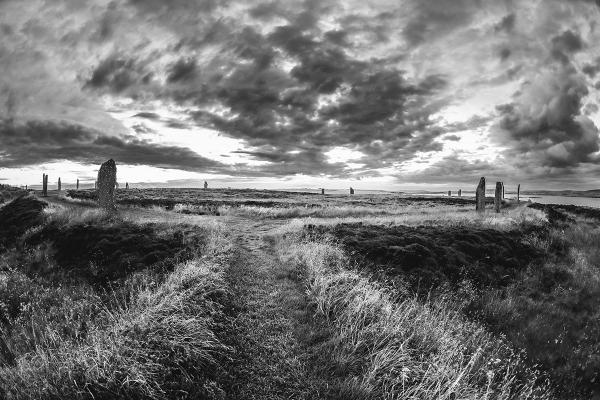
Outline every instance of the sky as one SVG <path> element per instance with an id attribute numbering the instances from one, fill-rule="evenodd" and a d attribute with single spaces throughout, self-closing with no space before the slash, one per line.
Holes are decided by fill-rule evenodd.
<path id="1" fill-rule="evenodd" d="M 0 0 L 0 183 L 40 185 L 43 171 L 67 185 L 79 180 L 91 186 L 101 163 L 112 157 L 117 163 L 118 181 L 150 186 L 194 187 L 208 181 L 211 187 L 298 188 L 311 187 L 404 190 L 471 189 L 481 177 L 533 189 L 600 189 L 600 111 L 600 1 L 581 0 L 119 0 Z"/>

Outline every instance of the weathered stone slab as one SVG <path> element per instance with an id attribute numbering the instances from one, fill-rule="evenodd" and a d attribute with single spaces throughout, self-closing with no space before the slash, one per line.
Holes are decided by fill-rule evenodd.
<path id="1" fill-rule="evenodd" d="M 350 189 L 350 195 L 354 195 L 354 190 L 351 186 Z"/>
<path id="2" fill-rule="evenodd" d="M 60 192 L 62 187 L 61 186 L 61 179 L 59 176 L 58 181 L 57 187 L 59 192 Z"/>
<path id="3" fill-rule="evenodd" d="M 458 197 L 461 197 L 462 195 L 462 191 L 460 188 L 458 191 Z"/>
<path id="4" fill-rule="evenodd" d="M 48 175 L 44 174 L 43 175 L 43 180 L 42 191 L 42 195 L 43 197 L 47 197 L 47 191 L 48 179 Z"/>
<path id="5" fill-rule="evenodd" d="M 485 177 L 481 177 L 481 178 L 477 187 L 476 192 L 476 210 L 479 212 L 485 212 Z"/>
<path id="6" fill-rule="evenodd" d="M 496 185 L 495 191 L 494 204 L 495 212 L 498 213 L 500 212 L 501 204 L 502 202 L 503 184 L 502 182 L 497 182 Z"/>
<path id="7" fill-rule="evenodd" d="M 113 159 L 111 159 L 101 165 L 98 174 L 97 182 L 98 200 L 98 204 L 105 209 L 111 211 L 116 209 L 115 204 L 114 195 L 116 183 L 116 171 L 117 173 L 116 165 Z"/>
<path id="8" fill-rule="evenodd" d="M 522 185 L 518 184 L 517 193 L 517 200 L 519 204 L 520 202 L 520 186 Z"/>

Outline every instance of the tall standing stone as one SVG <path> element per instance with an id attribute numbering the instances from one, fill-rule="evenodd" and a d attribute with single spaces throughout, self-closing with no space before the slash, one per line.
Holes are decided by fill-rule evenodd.
<path id="1" fill-rule="evenodd" d="M 505 183 L 501 182 L 502 188 L 502 199 L 505 199 L 505 193 L 504 184 Z"/>
<path id="2" fill-rule="evenodd" d="M 204 189 L 205 191 L 208 187 L 208 185 L 207 181 L 204 181 Z"/>
<path id="3" fill-rule="evenodd" d="M 323 188 L 321 188 L 321 194 L 324 195 L 325 193 L 325 189 Z"/>
<path id="4" fill-rule="evenodd" d="M 43 180 L 42 191 L 42 195 L 43 197 L 47 197 L 47 191 L 48 179 L 48 175 L 44 174 L 43 175 Z"/>
<path id="5" fill-rule="evenodd" d="M 350 195 L 354 195 L 354 190 L 351 186 L 350 189 Z"/>
<path id="6" fill-rule="evenodd" d="M 451 197 L 451 190 L 449 190 L 448 193 L 448 197 Z"/>
<path id="7" fill-rule="evenodd" d="M 502 200 L 503 185 L 502 182 L 497 182 L 496 185 L 494 201 L 494 206 L 496 214 L 497 213 L 501 212 L 500 211 Z"/>
<path id="8" fill-rule="evenodd" d="M 129 185 L 127 181 L 126 183 L 126 187 L 124 188 L 129 189 Z"/>
<path id="9" fill-rule="evenodd" d="M 76 188 L 76 190 L 79 190 L 79 179 L 77 179 Z"/>
<path id="10" fill-rule="evenodd" d="M 458 191 L 458 197 L 461 197 L 462 195 L 462 191 L 460 188 Z"/>
<path id="11" fill-rule="evenodd" d="M 481 212 L 481 213 L 485 212 L 486 191 L 485 188 L 485 177 L 481 177 L 478 185 L 476 191 L 476 211 Z"/>
<path id="12" fill-rule="evenodd" d="M 61 190 L 61 179 L 59 176 L 58 181 L 57 188 L 60 193 Z"/>
<path id="13" fill-rule="evenodd" d="M 520 203 L 520 186 L 522 185 L 518 184 L 517 193 L 517 202 Z"/>
<path id="14" fill-rule="evenodd" d="M 116 183 L 116 171 L 117 173 L 116 165 L 113 159 L 111 159 L 101 165 L 98 174 L 97 182 L 98 198 L 98 202 L 101 207 L 107 210 L 111 211 L 116 209 L 115 204 L 114 195 Z"/>

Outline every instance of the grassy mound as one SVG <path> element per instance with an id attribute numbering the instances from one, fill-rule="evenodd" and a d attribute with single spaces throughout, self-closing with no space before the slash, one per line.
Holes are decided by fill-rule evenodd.
<path id="1" fill-rule="evenodd" d="M 466 278 L 480 286 L 504 286 L 511 281 L 531 262 L 540 259 L 541 253 L 538 249 L 521 241 L 524 232 L 517 230 L 502 231 L 488 228 L 452 226 L 395 226 L 391 227 L 359 224 L 342 224 L 329 227 L 325 226 L 312 226 L 307 228 L 307 236 L 315 236 L 330 235 L 362 263 L 373 270 L 381 270 L 388 276 L 400 276 L 414 287 L 418 286 L 427 291 L 433 286 L 439 286 L 448 282 L 455 284 Z"/>
<path id="2" fill-rule="evenodd" d="M 225 397 L 221 384 L 225 365 L 232 350 L 225 343 L 230 294 L 224 275 L 230 249 L 229 239 L 223 229 L 159 224 L 136 224 L 99 210 L 76 206 L 50 206 L 43 212 L 43 203 L 31 198 L 21 198 L 1 209 L 15 221 L 14 244 L 0 252 L 0 399 L 178 399 L 182 398 L 221 399 Z"/>
<path id="3" fill-rule="evenodd" d="M 123 278 L 135 271 L 152 266 L 161 268 L 155 264 L 172 265 L 172 261 L 189 258 L 193 255 L 194 249 L 202 240 L 201 235 L 186 232 L 184 227 L 174 231 L 161 231 L 160 227 L 155 225 L 141 225 L 121 221 L 99 224 L 80 223 L 64 225 L 53 222 L 24 240 L 27 246 L 38 246 L 43 243 L 51 245 L 52 258 L 60 269 L 93 282 L 103 282 Z"/>
<path id="4" fill-rule="evenodd" d="M 519 352 L 501 338 L 492 335 L 479 323 L 467 320 L 453 304 L 442 299 L 424 302 L 410 296 L 398 298 L 398 294 L 366 276 L 352 269 L 352 263 L 340 248 L 325 241 L 280 241 L 280 255 L 283 261 L 294 264 L 305 281 L 308 296 L 314 308 L 316 317 L 323 321 L 328 339 L 320 351 L 328 353 L 329 367 L 342 381 L 337 388 L 337 399 L 515 399 L 549 399 L 553 398 L 537 372 L 529 367 Z"/>
<path id="5" fill-rule="evenodd" d="M 2 224 L 0 231 L 0 249 L 5 248 L 16 243 L 18 237 L 25 233 L 29 229 L 41 224 L 44 220 L 42 212 L 47 204 L 28 195 L 23 195 L 0 207 L 0 221 Z"/>

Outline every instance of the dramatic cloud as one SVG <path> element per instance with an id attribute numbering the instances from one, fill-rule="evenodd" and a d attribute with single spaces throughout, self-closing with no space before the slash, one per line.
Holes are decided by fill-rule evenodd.
<path id="1" fill-rule="evenodd" d="M 162 168 L 169 168 L 196 171 L 217 171 L 223 169 L 219 163 L 205 158 L 186 148 L 160 145 L 146 142 L 133 136 L 117 137 L 110 137 L 83 127 L 62 122 L 38 121 L 29 121 L 21 126 L 6 122 L 0 123 L 0 138 L 4 147 L 0 151 L 0 167 L 20 167 L 40 163 L 68 160 L 89 163 L 99 164 L 112 157 L 119 162 L 131 165 L 151 165 Z"/>
<path id="2" fill-rule="evenodd" d="M 430 182 L 462 182 L 487 173 L 536 180 L 549 175 L 557 185 L 565 177 L 592 172 L 600 162 L 597 125 L 600 121 L 598 88 L 600 32 L 597 26 L 600 2 L 588 0 L 399 0 L 322 0 L 245 2 L 236 0 L 99 0 L 84 2 L 76 0 L 0 0 L 0 122 L 0 167 L 5 171 L 51 162 L 68 161 L 87 164 L 112 157 L 125 164 L 220 175 L 240 179 L 264 176 L 287 178 L 297 175 L 335 180 L 377 181 L 384 178 L 402 184 Z M 577 184 L 594 184 L 591 179 Z"/>

